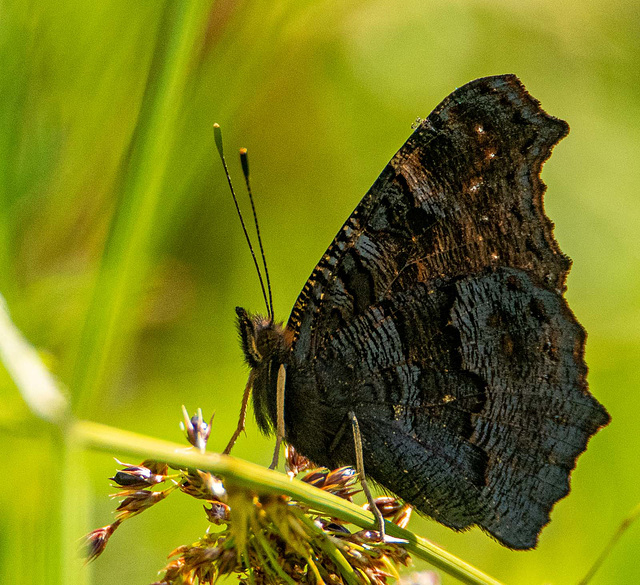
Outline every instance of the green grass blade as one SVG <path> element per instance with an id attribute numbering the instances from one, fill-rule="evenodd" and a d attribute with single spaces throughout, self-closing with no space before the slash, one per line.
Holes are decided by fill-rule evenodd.
<path id="1" fill-rule="evenodd" d="M 69 405 L 66 397 L 53 375 L 48 371 L 35 350 L 24 337 L 11 320 L 4 298 L 0 294 L 0 360 L 4 365 L 20 392 L 22 397 L 33 414 L 38 417 L 52 423 L 62 423 L 69 414 Z"/>
<path id="2" fill-rule="evenodd" d="M 107 240 L 94 292 L 85 323 L 73 376 L 73 384 L 76 412 L 86 416 L 96 411 L 96 398 L 109 380 L 112 367 L 127 348 L 137 316 L 135 309 L 147 272 L 155 217 L 161 200 L 168 158 L 173 143 L 184 90 L 191 73 L 191 61 L 201 36 L 207 4 L 201 0 L 186 0 L 182 2 L 167 2 L 162 20 L 157 32 L 157 44 L 138 121 L 124 166 L 118 204 Z"/>

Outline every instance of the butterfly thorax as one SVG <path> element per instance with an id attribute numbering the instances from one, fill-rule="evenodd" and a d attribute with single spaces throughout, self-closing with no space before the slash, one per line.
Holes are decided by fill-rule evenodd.
<path id="1" fill-rule="evenodd" d="M 253 406 L 256 419 L 260 430 L 265 433 L 271 432 L 275 427 L 277 416 L 277 376 L 280 365 L 285 363 L 290 351 L 292 337 L 282 323 L 277 323 L 271 318 L 260 315 L 250 315 L 243 309 L 237 306 L 238 328 L 241 339 L 241 343 L 247 364 L 252 368 Z"/>

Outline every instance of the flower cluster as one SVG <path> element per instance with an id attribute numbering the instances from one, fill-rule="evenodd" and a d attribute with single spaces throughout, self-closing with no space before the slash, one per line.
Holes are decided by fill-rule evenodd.
<path id="1" fill-rule="evenodd" d="M 119 491 L 113 496 L 121 499 L 114 522 L 87 535 L 88 559 L 93 560 L 103 552 L 109 539 L 121 523 L 162 501 L 173 491 L 179 491 L 205 502 L 204 510 L 211 525 L 204 536 L 191 545 L 182 546 L 170 553 L 169 562 L 154 585 L 212 585 L 220 575 L 235 573 L 241 582 L 253 585 L 272 585 L 300 583 L 312 583 L 382 585 L 398 577 L 398 567 L 409 563 L 409 555 L 399 542 L 388 539 L 381 541 L 377 532 L 369 531 L 352 532 L 345 523 L 294 501 L 288 497 L 259 495 L 237 488 L 227 492 L 222 481 L 210 473 L 196 469 L 179 469 L 171 473 L 167 464 L 146 460 L 140 465 L 120 464 L 124 467 L 112 478 Z M 350 501 L 357 491 L 355 471 L 349 467 L 332 470 L 317 467 L 289 446 L 286 451 L 288 472 L 292 477 L 304 473 L 302 481 Z M 409 519 L 411 508 L 389 496 L 376 499 L 376 504 L 386 519 L 404 527 Z M 200 414 L 190 420 L 185 413 L 187 440 L 199 448 L 204 448 L 210 429 Z"/>

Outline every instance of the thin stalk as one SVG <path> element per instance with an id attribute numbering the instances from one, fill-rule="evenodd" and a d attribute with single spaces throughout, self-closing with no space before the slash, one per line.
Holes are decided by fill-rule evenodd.
<path id="1" fill-rule="evenodd" d="M 250 563 L 250 561 L 249 556 L 245 548 L 242 554 L 243 561 L 245 565 L 247 568 L 247 575 L 249 583 L 249 585 L 255 585 L 255 581 L 252 567 Z"/>
<path id="2" fill-rule="evenodd" d="M 298 515 L 299 520 L 305 525 L 312 538 L 318 539 L 318 545 L 335 564 L 339 571 L 346 581 L 348 585 L 356 585 L 357 581 L 354 570 L 340 550 L 336 546 L 329 538 L 324 531 L 318 528 L 310 518 L 302 513 Z"/>
<path id="3" fill-rule="evenodd" d="M 324 585 L 325 583 L 323 579 L 317 566 L 311 557 L 312 556 L 308 556 L 306 559 L 308 564 L 312 571 L 316 579 L 316 583 L 319 585 Z"/>
<path id="4" fill-rule="evenodd" d="M 619 540 L 626 531 L 640 516 L 640 504 L 637 504 L 622 522 L 605 547 L 600 555 L 583 578 L 577 585 L 586 585 L 593 577 L 597 571 L 609 555 Z"/>
<path id="5" fill-rule="evenodd" d="M 287 585 L 296 585 L 294 581 L 286 574 L 275 557 L 269 544 L 266 540 L 261 530 L 258 526 L 254 526 L 254 536 L 262 549 L 262 550 L 267 557 L 268 561 L 272 568 Z"/>

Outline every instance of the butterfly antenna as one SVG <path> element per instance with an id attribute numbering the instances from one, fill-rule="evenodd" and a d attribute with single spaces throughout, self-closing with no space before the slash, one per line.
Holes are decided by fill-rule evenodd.
<path id="1" fill-rule="evenodd" d="M 251 205 L 257 236 L 265 274 L 268 293 L 268 302 L 272 318 L 274 314 L 272 292 L 267 264 L 261 237 L 259 225 L 250 183 L 249 172 L 248 156 L 246 147 L 245 148 L 240 149 L 240 156 L 242 169 Z"/>
<path id="2" fill-rule="evenodd" d="M 214 129 L 214 137 L 217 149 L 224 168 L 225 173 L 230 189 L 238 216 L 240 220 L 245 237 L 250 250 L 260 283 L 267 310 L 268 316 L 271 320 L 273 317 L 262 275 L 244 220 L 240 210 L 238 202 L 228 169 L 223 149 L 222 132 L 219 124 L 215 123 L 213 127 Z"/>

